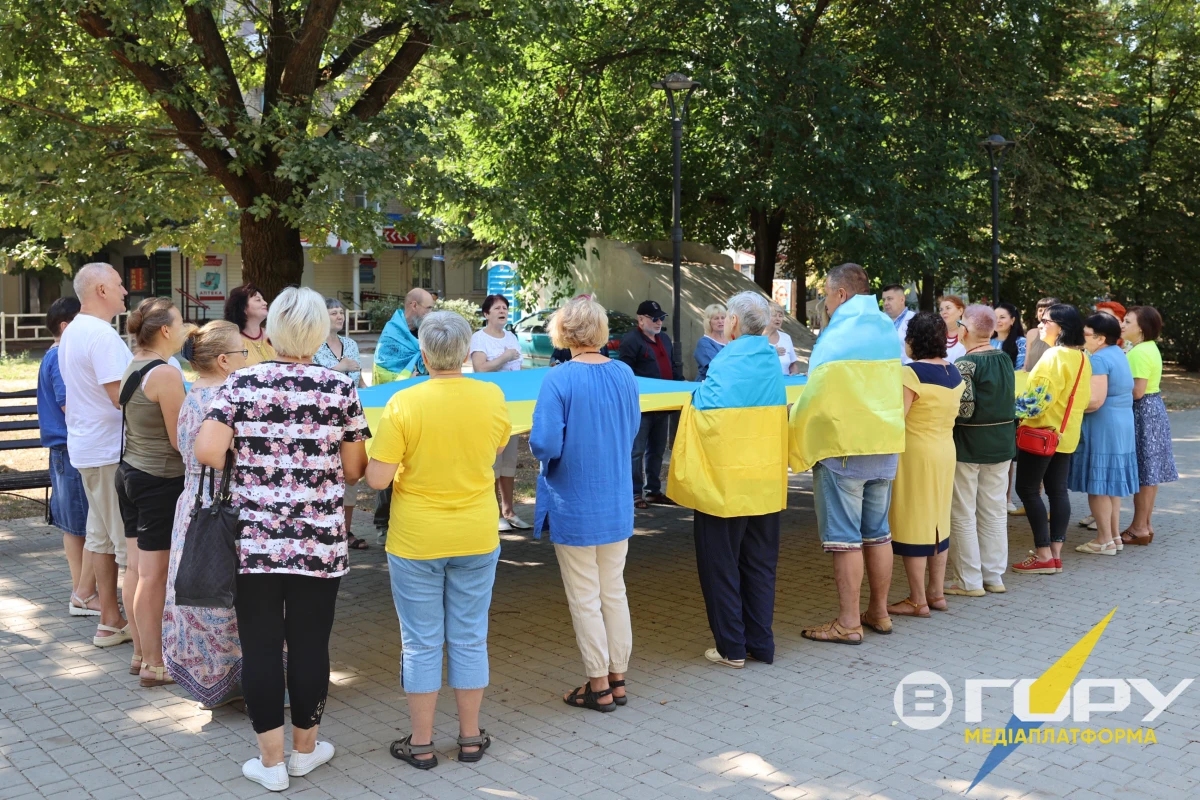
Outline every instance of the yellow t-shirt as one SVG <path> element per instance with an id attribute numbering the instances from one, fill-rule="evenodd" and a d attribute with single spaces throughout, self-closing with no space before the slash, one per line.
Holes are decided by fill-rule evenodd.
<path id="1" fill-rule="evenodd" d="M 374 437 L 370 454 L 373 460 L 399 465 L 394 480 L 386 552 L 405 559 L 424 560 L 486 554 L 499 547 L 498 526 L 499 510 L 495 496 L 493 467 L 498 451 L 510 438 L 511 424 L 502 390 L 496 385 L 468 378 L 430 379 L 420 385 L 396 393 L 387 403 Z"/>
<path id="2" fill-rule="evenodd" d="M 1163 363 L 1161 353 L 1155 341 L 1148 341 L 1138 344 L 1129 350 L 1127 357 L 1131 372 L 1134 379 L 1147 379 L 1146 395 L 1160 392 Z"/>
<path id="3" fill-rule="evenodd" d="M 1083 417 L 1091 395 L 1090 379 L 1092 374 L 1090 359 L 1083 351 L 1054 345 L 1047 351 L 1030 374 L 1025 393 L 1017 399 L 1018 423 L 1034 428 L 1052 428 L 1059 431 L 1060 437 L 1056 453 L 1073 453 L 1078 447 Z M 1063 420 L 1078 375 L 1078 382 L 1073 401 L 1070 418 L 1064 427 Z M 1023 411 L 1037 411 L 1033 416 L 1027 416 Z"/>
<path id="4" fill-rule="evenodd" d="M 259 339 L 255 340 L 249 339 L 243 334 L 241 338 L 247 352 L 247 361 L 246 366 L 252 366 L 260 363 L 277 359 L 277 354 L 264 333 Z"/>

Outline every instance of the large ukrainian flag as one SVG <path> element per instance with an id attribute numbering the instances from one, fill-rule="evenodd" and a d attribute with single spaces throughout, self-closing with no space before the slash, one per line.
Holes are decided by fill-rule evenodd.
<path id="1" fill-rule="evenodd" d="M 706 380 L 697 386 L 689 402 L 684 403 L 671 459 L 667 495 L 677 503 L 716 517 L 756 516 L 781 511 L 787 506 L 787 391 L 775 350 L 763 336 L 742 336 L 725 346 L 710 363 Z"/>
<path id="2" fill-rule="evenodd" d="M 810 360 L 807 385 L 791 410 L 789 462 L 793 472 L 807 471 L 818 461 L 828 457 L 895 453 L 904 452 L 905 445 L 902 373 L 899 341 L 892 321 L 880 310 L 874 295 L 857 295 L 839 307 L 815 344 Z"/>

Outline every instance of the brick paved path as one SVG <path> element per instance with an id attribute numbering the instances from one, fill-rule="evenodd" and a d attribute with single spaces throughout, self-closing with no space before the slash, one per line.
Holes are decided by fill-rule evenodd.
<path id="1" fill-rule="evenodd" d="M 627 573 L 636 637 L 629 706 L 607 715 L 566 708 L 559 694 L 581 682 L 582 671 L 552 547 L 514 537 L 505 541 L 491 615 L 492 682 L 482 716 L 496 743 L 478 766 L 451 761 L 456 730 L 451 693 L 443 692 L 435 738 L 443 764 L 423 773 L 390 758 L 386 744 L 407 730 L 406 702 L 397 682 L 399 635 L 381 549 L 352 554 L 353 573 L 343 581 L 332 645 L 332 685 L 321 735 L 339 748 L 333 763 L 292 782 L 288 797 L 526 800 L 685 797 L 960 797 L 991 747 L 964 743 L 963 680 L 972 677 L 1035 678 L 1116 605 L 1120 607 L 1080 674 L 1080 678 L 1148 678 L 1165 693 L 1184 677 L 1200 677 L 1200 543 L 1195 536 L 1200 465 L 1200 411 L 1172 414 L 1182 482 L 1162 489 L 1153 547 L 1127 549 L 1115 559 L 1074 554 L 1085 533 L 1072 527 L 1062 576 L 1008 576 L 1009 594 L 950 599 L 951 611 L 928 620 L 899 620 L 891 637 L 870 636 L 860 648 L 817 645 L 799 638 L 801 625 L 827 621 L 836 611 L 830 559 L 818 549 L 808 475 L 793 480 L 791 507 L 785 517 L 776 616 L 777 662 L 734 671 L 705 664 L 701 653 L 711 644 L 695 573 L 688 512 L 662 508 L 640 516 Z M 93 622 L 65 615 L 67 572 L 57 532 L 35 521 L 0 522 L 0 798 L 237 798 L 267 794 L 240 776 L 240 764 L 255 753 L 252 730 L 240 706 L 203 713 L 178 687 L 143 690 L 125 671 L 130 649 L 99 650 L 89 643 Z M 1153 724 L 1158 742 L 1151 745 L 1022 745 L 969 797 L 1195 797 L 1200 795 L 1200 684 L 1190 688 Z M 932 731 L 914 731 L 897 721 L 892 695 L 900 678 L 919 669 L 937 670 L 954 688 L 957 703 L 947 723 Z M 1094 717 L 1091 725 L 1136 728 L 1149 707 L 1136 694 L 1127 711 Z M 1012 711 L 994 691 L 984 705 L 984 725 L 1002 728 Z M 1027 523 L 1015 519 L 1009 529 L 1013 561 L 1032 545 Z M 892 599 L 905 594 L 898 562 Z M 370 522 L 363 513 L 357 532 L 367 536 Z M 1075 512 L 1086 513 L 1082 496 L 1075 496 Z"/>

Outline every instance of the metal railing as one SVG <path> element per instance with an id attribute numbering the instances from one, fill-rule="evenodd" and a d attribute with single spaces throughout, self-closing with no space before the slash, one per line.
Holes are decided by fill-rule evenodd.
<path id="1" fill-rule="evenodd" d="M 175 290 L 182 296 L 182 314 L 185 321 L 202 323 L 214 318 L 221 318 L 219 317 L 210 317 L 211 308 L 203 301 L 182 289 L 178 288 Z"/>
<path id="2" fill-rule="evenodd" d="M 25 345 L 31 345 L 35 343 L 46 344 L 53 340 L 45 326 L 45 313 L 32 313 L 16 314 L 0 312 L 0 357 L 7 357 L 9 345 L 15 344 L 26 350 Z M 128 312 L 123 312 L 115 318 L 113 325 L 119 334 L 124 334 Z"/>

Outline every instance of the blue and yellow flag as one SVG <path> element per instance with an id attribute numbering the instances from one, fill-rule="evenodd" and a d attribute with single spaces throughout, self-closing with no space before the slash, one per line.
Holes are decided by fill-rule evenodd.
<path id="1" fill-rule="evenodd" d="M 823 458 L 904 452 L 905 434 L 900 344 L 892 321 L 880 310 L 874 295 L 856 295 L 840 306 L 814 346 L 810 360 L 807 385 L 791 410 L 789 462 L 793 472 L 806 471 Z"/>
<path id="2" fill-rule="evenodd" d="M 787 506 L 787 392 L 776 352 L 764 336 L 742 336 L 726 345 L 710 364 L 706 380 L 696 388 L 688 403 L 684 403 L 671 459 L 667 495 L 678 504 L 718 517 L 756 516 L 780 511 Z"/>

